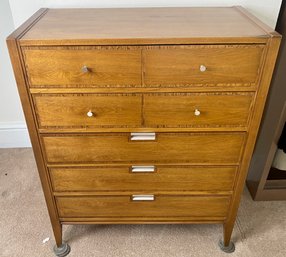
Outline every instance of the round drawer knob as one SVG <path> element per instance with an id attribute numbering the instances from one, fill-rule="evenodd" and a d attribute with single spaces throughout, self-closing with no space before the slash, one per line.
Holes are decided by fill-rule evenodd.
<path id="1" fill-rule="evenodd" d="M 90 117 L 94 116 L 93 112 L 90 110 L 87 112 L 87 116 Z"/>
<path id="2" fill-rule="evenodd" d="M 201 112 L 199 111 L 201 110 L 195 109 L 194 114 L 196 116 L 200 116 Z"/>
<path id="3" fill-rule="evenodd" d="M 91 70 L 86 66 L 83 66 L 81 69 L 83 73 L 87 73 Z"/>
<path id="4" fill-rule="evenodd" d="M 201 72 L 205 72 L 207 69 L 205 65 L 200 65 L 200 70 Z"/>

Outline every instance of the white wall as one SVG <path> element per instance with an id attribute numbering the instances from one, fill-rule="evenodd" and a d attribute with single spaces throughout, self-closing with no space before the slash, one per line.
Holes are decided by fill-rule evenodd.
<path id="1" fill-rule="evenodd" d="M 13 76 L 11 70 L 11 66 L 7 55 L 5 38 L 13 28 L 13 22 L 16 28 L 41 7 L 55 8 L 93 7 L 109 8 L 110 7 L 142 7 L 175 6 L 226 6 L 241 5 L 274 29 L 276 22 L 279 10 L 282 0 L 192 0 L 194 1 L 186 0 L 103 0 L 67 0 L 63 1 L 53 0 L 0 0 L 0 51 L 1 55 L 0 72 L 0 147 L 14 147 L 29 146 L 29 142 L 26 130 L 24 129 L 25 125 Z"/>
<path id="2" fill-rule="evenodd" d="M 11 64 L 10 63 L 8 52 L 5 40 L 8 34 L 14 30 L 14 25 L 12 15 L 9 4 L 9 0 L 0 0 L 0 57 L 1 55 L 0 64 L 0 147 L 20 146 L 25 146 L 29 145 L 29 140 L 19 98 L 17 91 Z"/>

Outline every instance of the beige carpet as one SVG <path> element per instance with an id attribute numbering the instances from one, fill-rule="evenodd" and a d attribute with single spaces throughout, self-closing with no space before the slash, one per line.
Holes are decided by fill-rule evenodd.
<path id="1" fill-rule="evenodd" d="M 233 235 L 237 250 L 231 254 L 222 253 L 217 246 L 218 240 L 221 236 L 222 229 L 220 225 L 91 225 L 65 226 L 64 233 L 64 239 L 68 241 L 72 249 L 69 257 L 184 257 L 214 257 L 218 256 L 245 257 L 286 257 L 286 202 L 254 202 L 247 191 L 245 190 Z M 0 257 L 45 257 L 54 256 L 51 250 L 54 244 L 52 232 L 33 156 L 31 149 L 0 149 Z M 41 242 L 47 237 L 51 239 L 46 243 Z"/>

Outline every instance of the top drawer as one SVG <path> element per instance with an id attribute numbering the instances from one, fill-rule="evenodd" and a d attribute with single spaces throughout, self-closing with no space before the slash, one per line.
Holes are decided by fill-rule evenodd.
<path id="1" fill-rule="evenodd" d="M 25 63 L 31 88 L 32 87 L 41 86 L 61 86 L 66 85 L 70 86 L 83 85 L 88 85 L 101 86 L 108 85 L 112 86 L 119 85 L 141 85 L 141 53 L 140 49 L 129 48 L 125 47 L 116 47 L 112 48 L 108 47 L 50 47 L 32 48 L 24 48 Z"/>
<path id="2" fill-rule="evenodd" d="M 174 46 L 105 46 L 51 47 L 24 47 L 23 50 L 30 87 L 67 87 L 87 86 L 102 87 L 106 86 L 113 87 L 128 87 L 133 86 L 142 87 L 164 87 L 196 85 L 202 86 L 225 85 L 231 86 L 242 85 L 248 86 L 256 83 L 260 69 L 262 53 L 264 49 L 264 45 L 254 45 L 196 45 Z"/>
<path id="3" fill-rule="evenodd" d="M 264 45 L 189 45 L 187 46 L 172 46 L 150 47 L 144 52 L 145 73 L 144 82 L 146 86 L 165 85 L 192 85 L 196 84 L 213 85 L 224 84 L 233 85 L 237 84 L 242 85 L 247 85 L 256 83 L 258 77 Z"/>

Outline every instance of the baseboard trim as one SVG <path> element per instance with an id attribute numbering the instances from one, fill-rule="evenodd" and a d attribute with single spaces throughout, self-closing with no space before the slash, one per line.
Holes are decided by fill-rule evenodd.
<path id="1" fill-rule="evenodd" d="M 8 123 L 0 123 L 0 148 L 16 148 L 31 147 L 30 139 L 29 136 L 27 128 L 25 123 L 21 122 L 12 122 Z"/>

